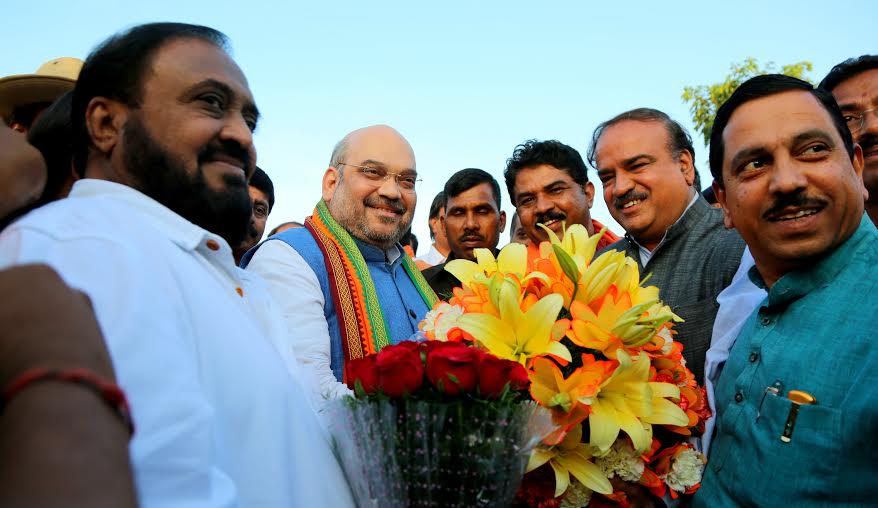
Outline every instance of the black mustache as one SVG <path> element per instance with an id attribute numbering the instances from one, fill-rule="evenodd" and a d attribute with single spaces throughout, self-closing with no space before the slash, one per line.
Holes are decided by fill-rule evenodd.
<path id="1" fill-rule="evenodd" d="M 862 135 L 856 143 L 860 145 L 863 151 L 866 152 L 878 145 L 878 135 L 870 132 Z"/>
<path id="2" fill-rule="evenodd" d="M 372 207 L 383 207 L 388 208 L 399 214 L 403 214 L 408 210 L 402 200 L 391 200 L 377 196 L 366 198 L 364 201 L 365 205 Z"/>
<path id="3" fill-rule="evenodd" d="M 643 200 L 647 198 L 647 194 L 638 192 L 631 190 L 620 197 L 614 198 L 613 204 L 617 208 L 621 208 L 625 202 L 636 200 Z"/>
<path id="4" fill-rule="evenodd" d="M 202 150 L 198 158 L 199 162 L 205 162 L 215 160 L 223 156 L 239 161 L 245 172 L 249 170 L 252 162 L 250 152 L 236 142 L 231 140 L 218 140 L 212 142 Z"/>
<path id="5" fill-rule="evenodd" d="M 807 207 L 809 206 L 824 207 L 828 204 L 825 200 L 819 198 L 808 196 L 803 192 L 795 192 L 797 193 L 783 194 L 777 197 L 767 211 L 763 213 L 763 218 L 768 218 L 773 215 L 780 214 L 785 208 L 792 207 Z"/>
<path id="6" fill-rule="evenodd" d="M 557 220 L 561 221 L 566 219 L 566 214 L 560 212 L 555 211 L 551 211 L 541 214 L 537 214 L 535 224 L 544 224 L 548 222 L 548 221 Z"/>

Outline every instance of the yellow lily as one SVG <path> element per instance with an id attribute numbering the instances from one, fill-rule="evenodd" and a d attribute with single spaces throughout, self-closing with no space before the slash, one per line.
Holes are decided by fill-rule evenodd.
<path id="1" fill-rule="evenodd" d="M 555 232 L 541 224 L 540 226 L 547 232 L 550 241 L 550 245 L 541 244 L 540 249 L 542 257 L 547 257 L 552 251 L 551 245 L 556 245 L 562 248 L 575 261 L 577 266 L 580 271 L 584 270 L 591 261 L 597 249 L 597 245 L 607 229 L 608 228 L 604 228 L 599 232 L 593 235 L 589 235 L 588 231 L 582 224 L 575 224 L 563 230 L 563 239 L 559 239 Z"/>
<path id="2" fill-rule="evenodd" d="M 579 301 L 574 301 L 570 308 L 572 319 L 571 327 L 567 335 L 574 343 L 583 347 L 602 351 L 608 356 L 612 356 L 613 352 L 620 342 L 627 347 L 639 347 L 650 341 L 668 321 L 682 322 L 680 318 L 658 300 L 647 301 L 636 304 L 632 301 L 632 293 L 623 293 L 617 297 L 615 290 L 609 290 L 604 297 L 587 306 Z M 640 296 L 649 294 L 643 291 Z"/>
<path id="3" fill-rule="evenodd" d="M 470 285 L 473 281 L 481 282 L 498 272 L 505 274 L 514 274 L 520 279 L 524 279 L 527 269 L 527 249 L 523 244 L 511 243 L 502 249 L 496 259 L 490 249 L 474 249 L 475 262 L 463 259 L 457 259 L 449 261 L 444 268 L 453 275 L 465 285 Z"/>
<path id="4" fill-rule="evenodd" d="M 520 288 L 512 280 L 496 276 L 491 279 L 489 294 L 492 301 L 499 314 L 499 318 L 492 315 L 479 313 L 468 313 L 459 318 L 458 327 L 475 338 L 493 355 L 518 362 L 526 366 L 529 360 L 535 357 L 550 354 L 569 362 L 571 358 L 569 350 L 559 342 L 560 336 L 552 336 L 562 333 L 564 328 L 554 327 L 563 303 L 563 298 L 556 294 L 547 295 L 529 307 L 526 312 L 522 312 Z"/>
<path id="5" fill-rule="evenodd" d="M 580 482 L 591 490 L 604 494 L 611 494 L 614 490 L 605 475 L 591 460 L 593 456 L 591 447 L 586 443 L 582 443 L 582 425 L 576 425 L 566 436 L 562 442 L 555 446 L 550 448 L 539 447 L 532 452 L 527 468 L 527 473 L 548 462 L 554 471 L 555 475 L 555 497 L 562 495 L 569 487 L 571 474 Z"/>
<path id="6" fill-rule="evenodd" d="M 591 413 L 588 419 L 590 427 L 590 444 L 602 454 L 608 452 L 617 438 L 620 431 L 624 431 L 631 439 L 636 451 L 642 453 L 648 450 L 652 441 L 652 424 L 684 426 L 688 423 L 689 419 L 683 410 L 668 398 L 680 398 L 679 388 L 669 383 L 648 382 L 650 360 L 645 354 L 633 358 L 620 348 L 616 353 L 619 365 L 610 377 L 602 385 L 595 397 L 580 401 L 591 406 Z"/>

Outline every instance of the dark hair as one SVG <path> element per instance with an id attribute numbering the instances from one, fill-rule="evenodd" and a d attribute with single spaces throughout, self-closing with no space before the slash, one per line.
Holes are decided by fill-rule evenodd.
<path id="1" fill-rule="evenodd" d="M 579 152 L 575 149 L 556 140 L 539 141 L 532 139 L 516 146 L 512 156 L 507 161 L 504 176 L 508 192 L 513 205 L 515 205 L 515 195 L 514 191 L 516 176 L 521 170 L 542 165 L 548 165 L 566 172 L 576 183 L 582 186 L 588 183 L 587 168 Z"/>
<path id="2" fill-rule="evenodd" d="M 587 158 L 592 167 L 597 168 L 595 154 L 598 141 L 606 129 L 623 121 L 656 122 L 661 122 L 667 131 L 669 143 L 667 148 L 676 160 L 683 151 L 688 151 L 691 157 L 695 176 L 694 187 L 700 191 L 700 179 L 695 162 L 695 152 L 691 136 L 679 123 L 672 119 L 664 112 L 650 108 L 637 108 L 622 113 L 598 125 L 592 135 L 587 154 Z"/>
<path id="3" fill-rule="evenodd" d="M 498 212 L 501 210 L 501 193 L 499 184 L 494 177 L 482 169 L 474 168 L 465 168 L 452 175 L 446 183 L 443 190 L 445 197 L 444 206 L 447 206 L 449 198 L 454 197 L 480 184 L 487 183 L 491 186 L 492 191 Z"/>
<path id="4" fill-rule="evenodd" d="M 166 44 L 179 38 L 194 38 L 203 40 L 225 50 L 229 44 L 226 36 L 218 31 L 205 26 L 165 22 L 139 25 L 111 36 L 90 53 L 83 66 L 74 89 L 72 103 L 72 124 L 74 132 L 74 167 L 81 177 L 84 173 L 91 141 L 85 122 L 85 113 L 89 103 L 95 97 L 105 97 L 119 101 L 131 107 L 139 107 L 143 92 L 143 82 L 155 53 Z"/>
<path id="5" fill-rule="evenodd" d="M 819 83 L 818 88 L 831 92 L 837 86 L 842 82 L 862 72 L 878 68 L 878 55 L 863 55 L 859 57 L 848 59 L 833 67 L 823 80 Z"/>
<path id="6" fill-rule="evenodd" d="M 710 154 L 709 159 L 712 176 L 719 187 L 724 189 L 724 183 L 722 177 L 722 170 L 724 154 L 723 132 L 735 110 L 742 105 L 750 101 L 789 91 L 806 91 L 815 97 L 829 114 L 851 159 L 854 153 L 852 136 L 844 120 L 841 110 L 831 94 L 826 90 L 815 88 L 809 83 L 800 79 L 780 74 L 769 74 L 754 77 L 742 83 L 718 110 L 713 123 L 710 142 Z"/>
<path id="7" fill-rule="evenodd" d="M 440 191 L 434 198 L 430 206 L 428 219 L 435 219 L 439 217 L 441 209 L 445 206 L 445 195 L 444 191 Z M 435 240 L 435 235 L 431 226 L 430 231 L 430 236 L 431 240 Z"/>
<path id="8" fill-rule="evenodd" d="M 280 228 L 287 226 L 293 226 L 301 229 L 305 225 L 297 221 L 290 221 L 279 224 L 271 230 L 267 236 L 272 236 L 276 234 Z"/>
<path id="9" fill-rule="evenodd" d="M 27 141 L 40 151 L 46 164 L 47 172 L 47 181 L 38 204 L 44 204 L 57 198 L 59 193 L 71 174 L 73 132 L 71 118 L 72 91 L 68 91 L 62 95 L 43 112 L 27 133 Z"/>
<path id="10" fill-rule="evenodd" d="M 264 193 L 268 197 L 269 207 L 269 213 L 273 207 L 275 201 L 274 188 L 273 184 L 271 180 L 264 170 L 263 170 L 257 166 L 253 174 L 250 179 L 249 184 Z"/>

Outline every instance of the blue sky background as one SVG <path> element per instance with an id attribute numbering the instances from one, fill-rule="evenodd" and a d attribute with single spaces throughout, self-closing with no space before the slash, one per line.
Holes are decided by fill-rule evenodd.
<path id="1" fill-rule="evenodd" d="M 320 182 L 334 144 L 350 130 L 376 123 L 391 124 L 411 141 L 423 179 L 413 227 L 424 253 L 430 244 L 426 220 L 430 201 L 454 170 L 476 166 L 491 172 L 504 187 L 503 208 L 512 213 L 501 172 L 515 145 L 529 138 L 558 139 L 585 153 L 592 131 L 598 123 L 630 108 L 649 106 L 665 111 L 693 132 L 702 181 L 710 182 L 706 151 L 694 130 L 681 96 L 684 85 L 711 84 L 724 78 L 731 64 L 749 57 L 779 65 L 807 60 L 815 65 L 810 79 L 818 82 L 833 65 L 849 57 L 878 52 L 878 4 L 874 1 L 808 1 L 668 2 L 528 2 L 510 1 L 380 2 L 262 2 L 148 1 L 18 1 L 6 14 L 0 76 L 32 72 L 43 62 L 59 56 L 85 57 L 91 48 L 115 31 L 141 22 L 170 20 L 205 24 L 225 32 L 231 39 L 234 57 L 247 76 L 263 116 L 256 137 L 260 164 L 275 182 L 277 201 L 269 219 L 269 227 L 288 220 L 301 220 L 310 213 L 320 194 Z M 591 214 L 619 231 L 599 194 Z"/>

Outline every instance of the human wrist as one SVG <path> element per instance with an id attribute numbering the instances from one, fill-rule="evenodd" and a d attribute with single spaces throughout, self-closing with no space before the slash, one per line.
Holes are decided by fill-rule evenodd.
<path id="1" fill-rule="evenodd" d="M 36 367 L 25 371 L 6 384 L 0 394 L 0 416 L 8 405 L 24 393 L 38 386 L 48 383 L 60 383 L 72 387 L 78 387 L 91 393 L 116 415 L 117 419 L 122 423 L 130 435 L 133 435 L 134 428 L 127 399 L 123 391 L 113 382 L 102 377 L 90 370 L 78 368 L 62 369 Z"/>

